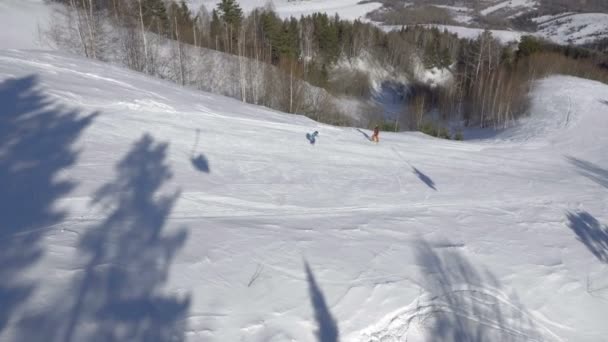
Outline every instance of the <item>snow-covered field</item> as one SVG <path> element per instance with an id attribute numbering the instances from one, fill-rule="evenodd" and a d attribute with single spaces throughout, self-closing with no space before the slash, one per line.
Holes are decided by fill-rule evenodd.
<path id="1" fill-rule="evenodd" d="M 318 12 L 325 12 L 332 16 L 337 14 L 343 19 L 353 20 L 358 19 L 364 19 L 366 14 L 381 7 L 381 4 L 377 2 L 372 2 L 360 4 L 361 0 L 276 0 L 272 1 L 264 0 L 242 0 L 238 2 L 242 9 L 247 12 L 257 8 L 263 7 L 270 5 L 274 8 L 278 15 L 285 18 L 292 16 L 298 18 L 302 15 L 309 15 Z M 203 4 L 210 12 L 220 1 L 218 0 L 187 0 L 189 7 L 196 10 Z"/>
<path id="2" fill-rule="evenodd" d="M 442 30 L 446 29 L 450 32 L 455 34 L 462 38 L 475 39 L 485 31 L 483 29 L 463 27 L 459 26 L 447 25 L 432 25 Z M 524 33 L 518 31 L 498 30 L 490 30 L 493 36 L 503 43 L 515 42 L 519 41 L 521 37 Z"/>
<path id="3" fill-rule="evenodd" d="M 556 43 L 565 45 L 572 44 L 579 45 L 589 43 L 599 39 L 608 38 L 608 14 L 596 13 L 591 13 L 587 14 L 567 14 L 556 16 L 548 16 L 540 17 L 535 20 L 539 25 L 538 31 L 531 33 L 518 31 L 500 30 L 490 30 L 494 36 L 503 43 L 517 42 L 525 35 L 532 35 L 544 38 L 552 41 Z M 442 30 L 446 29 L 462 38 L 475 39 L 484 32 L 484 29 L 452 25 L 448 25 L 428 24 Z M 402 26 L 390 25 L 386 25 L 381 27 L 386 30 L 391 30 L 400 29 Z"/>
<path id="4" fill-rule="evenodd" d="M 539 82 L 534 93 L 533 116 L 519 126 L 492 139 L 458 143 L 430 138 L 418 133 L 382 134 L 378 146 L 366 140 L 370 132 L 322 125 L 305 118 L 264 109 L 216 95 L 198 93 L 116 67 L 54 52 L 0 51 L 0 303 L 0 341 L 338 341 L 559 341 L 598 342 L 608 334 L 608 226 L 608 85 L 567 77 L 555 77 Z M 316 129 L 321 133 L 315 145 L 309 144 L 304 135 Z"/>
<path id="5" fill-rule="evenodd" d="M 484 29 L 452 25 L 429 24 L 428 27 L 436 27 L 441 30 L 446 30 L 451 33 L 456 34 L 459 38 L 475 39 L 481 35 L 484 31 Z M 490 30 L 490 31 L 494 37 L 504 44 L 514 42 L 518 42 L 525 33 L 519 31 L 497 30 Z M 399 30 L 403 27 L 400 25 L 385 25 L 380 27 L 386 31 Z"/>
<path id="6" fill-rule="evenodd" d="M 469 24 L 473 19 L 473 10 L 467 7 L 459 6 L 439 5 L 435 5 L 435 7 L 443 8 L 449 11 L 454 21 L 465 24 Z"/>
<path id="7" fill-rule="evenodd" d="M 559 44 L 581 44 L 590 43 L 595 40 L 608 38 L 608 14 L 600 13 L 589 13 L 579 14 L 572 13 L 556 16 L 544 16 L 535 19 L 539 27 L 538 34 Z"/>
<path id="8" fill-rule="evenodd" d="M 558 15 L 544 16 L 532 19 L 538 24 L 538 30 L 534 32 L 526 32 L 503 30 L 491 30 L 494 35 L 504 43 L 518 41 L 524 35 L 535 35 L 552 41 L 559 44 L 572 44 L 579 45 L 588 43 L 608 37 L 608 14 L 600 13 L 563 13 Z M 498 16 L 508 18 L 512 18 L 534 10 L 538 5 L 538 0 L 507 0 L 505 1 L 498 1 L 480 11 L 480 15 L 491 16 Z M 449 10 L 456 22 L 468 25 L 472 23 L 474 16 L 474 12 L 472 8 L 456 6 L 435 5 L 439 7 Z M 476 39 L 484 30 L 482 29 L 456 25 L 432 25 L 456 34 L 461 38 Z M 402 26 L 390 26 L 382 26 L 387 30 L 397 29 Z"/>
<path id="9" fill-rule="evenodd" d="M 499 11 L 528 11 L 538 5 L 538 0 L 506 0 L 504 1 L 500 1 L 497 3 L 485 8 L 479 12 L 484 15 L 489 15 L 494 14 Z"/>

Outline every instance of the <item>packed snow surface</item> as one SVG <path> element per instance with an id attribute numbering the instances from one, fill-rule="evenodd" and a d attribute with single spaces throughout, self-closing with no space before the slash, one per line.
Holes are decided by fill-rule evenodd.
<path id="1" fill-rule="evenodd" d="M 0 0 L 0 40 L 2 48 L 25 49 L 49 49 L 42 34 L 48 27 L 53 6 L 44 3 L 43 0 Z"/>
<path id="2" fill-rule="evenodd" d="M 0 52 L 0 309 L 0 341 L 406 341 L 602 341 L 608 333 L 608 159 L 608 85 L 567 77 L 553 77 L 536 83 L 531 116 L 516 127 L 490 139 L 459 142 L 434 139 L 418 133 L 381 133 L 379 145 L 368 141 L 369 131 L 334 127 L 207 93 L 198 93 L 124 69 L 59 53 L 6 50 Z M 316 145 L 309 144 L 305 134 L 318 130 Z"/>

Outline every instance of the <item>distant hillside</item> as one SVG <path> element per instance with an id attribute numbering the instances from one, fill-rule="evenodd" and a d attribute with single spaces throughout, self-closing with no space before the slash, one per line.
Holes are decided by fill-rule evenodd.
<path id="1" fill-rule="evenodd" d="M 477 35 L 471 29 L 484 29 L 510 31 L 515 31 L 507 35 L 511 37 L 523 35 L 519 31 L 545 38 L 559 44 L 567 44 L 581 45 L 590 44 L 608 37 L 608 0 L 496 0 L 465 1 L 443 0 L 413 0 L 404 4 L 391 0 L 382 0 L 383 7 L 370 13 L 368 17 L 373 20 L 389 25 L 402 25 L 425 24 L 442 25 L 452 32 L 459 34 L 463 37 L 470 38 Z"/>
<path id="2" fill-rule="evenodd" d="M 551 16 L 543 16 L 532 19 L 538 25 L 538 29 L 537 33 L 541 36 L 560 44 L 572 44 L 579 45 L 592 43 L 596 41 L 608 38 L 608 14 L 600 13 L 585 13 L 581 14 L 568 13 Z"/>

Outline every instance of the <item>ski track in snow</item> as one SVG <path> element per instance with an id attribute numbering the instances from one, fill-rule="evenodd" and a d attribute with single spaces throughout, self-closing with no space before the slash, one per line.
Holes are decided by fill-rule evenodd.
<path id="1" fill-rule="evenodd" d="M 359 337 L 351 336 L 348 340 L 367 341 L 408 341 L 408 332 L 411 325 L 424 325 L 426 320 L 430 319 L 439 312 L 445 314 L 457 316 L 457 319 L 470 320 L 487 328 L 495 329 L 501 333 L 528 341 L 540 341 L 545 339 L 528 334 L 526 330 L 532 327 L 525 327 L 518 329 L 503 328 L 499 323 L 490 319 L 485 319 L 474 313 L 469 312 L 465 309 L 459 312 L 454 312 L 450 306 L 442 303 L 442 297 L 456 296 L 474 298 L 477 294 L 491 298 L 487 302 L 481 301 L 481 305 L 491 307 L 501 305 L 513 310 L 532 322 L 538 319 L 522 311 L 517 306 L 510 302 L 507 295 L 496 289 L 486 288 L 464 288 L 460 289 L 456 287 L 443 295 L 431 297 L 427 294 L 418 296 L 411 305 L 387 316 L 377 326 L 362 333 Z M 542 328 L 550 337 L 558 341 L 563 341 L 555 335 L 547 328 Z"/>

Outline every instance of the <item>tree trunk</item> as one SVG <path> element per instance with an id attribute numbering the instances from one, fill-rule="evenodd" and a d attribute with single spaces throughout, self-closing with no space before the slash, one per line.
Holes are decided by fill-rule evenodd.
<path id="1" fill-rule="evenodd" d="M 143 40 L 144 50 L 144 64 L 143 69 L 144 73 L 149 73 L 148 64 L 148 46 L 147 42 L 146 31 L 143 18 L 143 13 L 142 0 L 138 0 L 139 2 L 139 14 L 140 18 L 141 32 Z"/>
<path id="2" fill-rule="evenodd" d="M 182 86 L 185 85 L 184 67 L 184 63 L 182 53 L 182 44 L 180 40 L 179 33 L 177 18 L 178 17 L 174 16 L 175 30 L 176 39 L 178 55 L 179 71 L 180 79 L 180 83 Z"/>
<path id="3" fill-rule="evenodd" d="M 77 31 L 83 51 L 85 55 L 85 57 L 89 58 L 91 57 L 89 51 L 88 46 L 86 42 L 86 38 L 84 33 L 82 30 L 82 20 L 80 10 L 77 5 L 76 6 L 75 0 L 70 0 L 70 4 L 73 10 L 76 14 L 76 18 L 77 22 L 76 27 Z"/>
<path id="4" fill-rule="evenodd" d="M 93 11 L 92 0 L 88 0 L 89 6 L 89 10 L 88 14 L 86 8 L 86 4 L 83 0 L 83 4 L 85 9 L 84 14 L 85 12 L 85 20 L 88 28 L 89 34 L 89 40 L 90 40 L 89 44 L 93 59 L 97 59 L 96 46 L 96 41 L 94 31 L 92 25 L 93 15 Z"/>
<path id="5" fill-rule="evenodd" d="M 292 113 L 293 113 L 293 61 L 290 60 L 290 90 L 289 88 L 290 93 L 289 112 Z"/>

